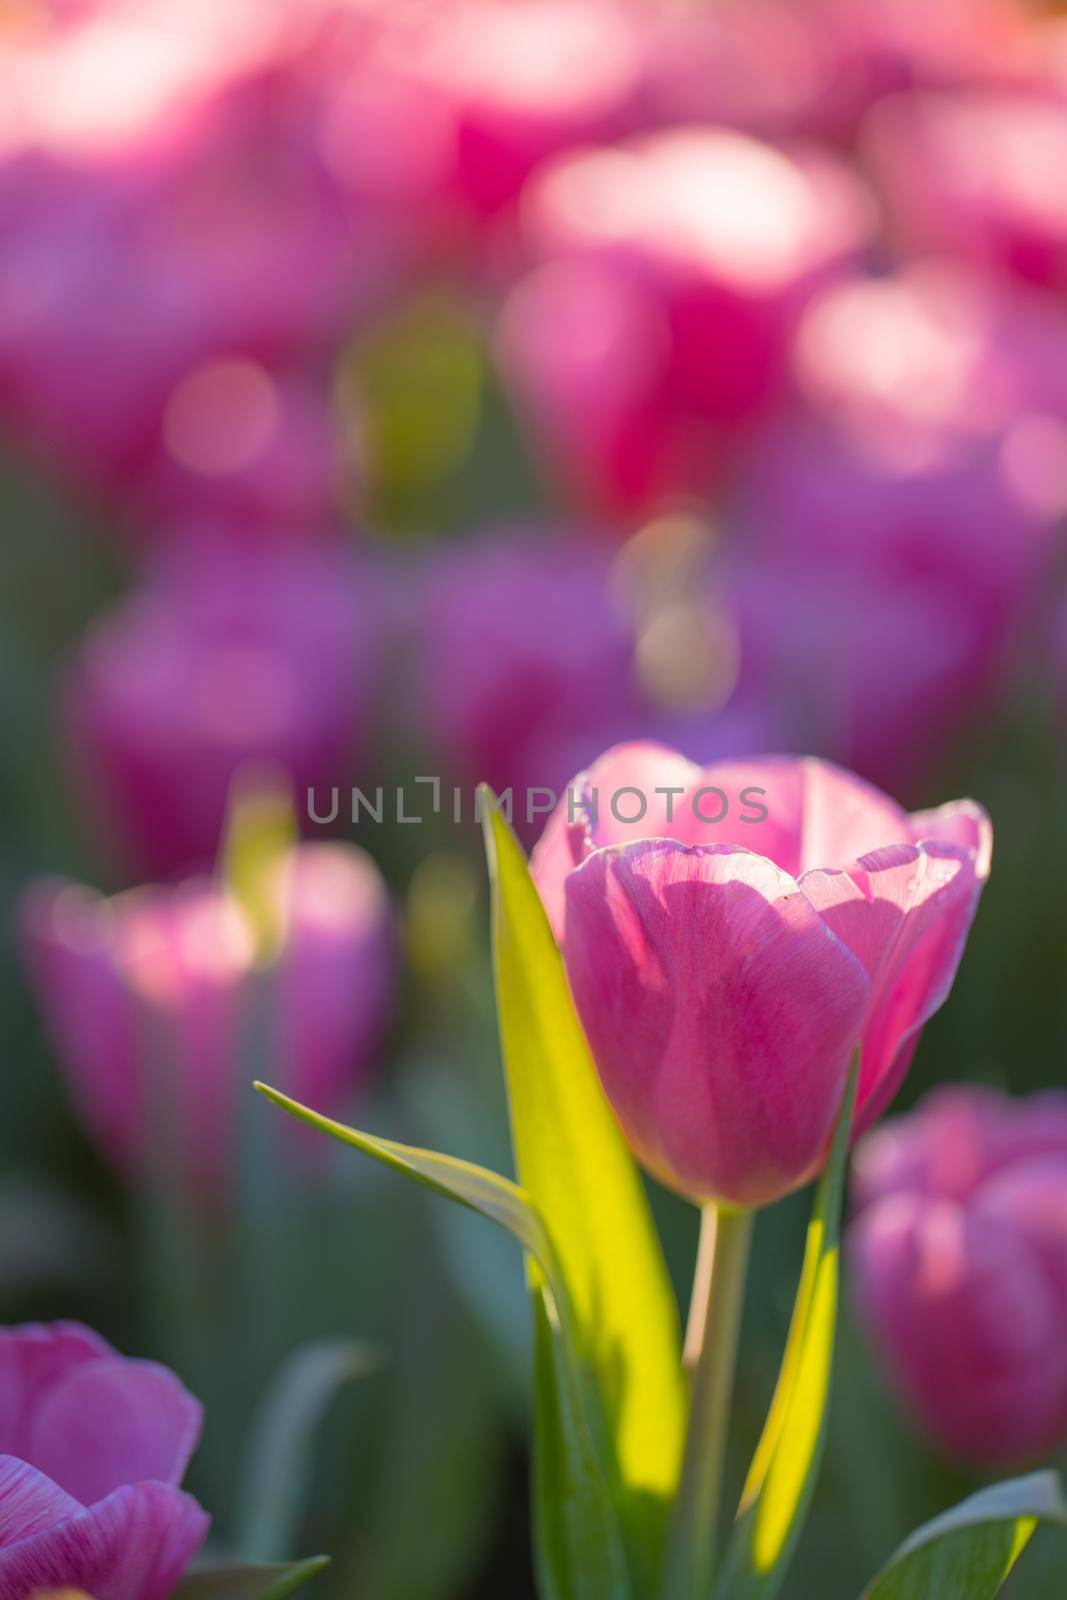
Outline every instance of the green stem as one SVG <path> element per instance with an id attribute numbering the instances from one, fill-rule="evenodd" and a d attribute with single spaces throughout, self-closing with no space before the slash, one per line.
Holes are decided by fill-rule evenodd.
<path id="1" fill-rule="evenodd" d="M 691 1408 L 679 1489 L 675 1505 L 665 1573 L 664 1600 L 707 1600 L 712 1591 L 723 1468 L 752 1223 L 751 1212 L 708 1204 L 702 1211 L 699 1249 L 685 1345 L 685 1363 L 691 1379 Z"/>

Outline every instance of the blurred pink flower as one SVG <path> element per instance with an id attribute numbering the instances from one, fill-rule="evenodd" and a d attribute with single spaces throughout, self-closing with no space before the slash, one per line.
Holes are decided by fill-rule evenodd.
<path id="1" fill-rule="evenodd" d="M 907 790 L 923 783 L 948 740 L 983 715 L 1007 686 L 1025 625 L 1039 604 L 1054 554 L 1054 534 L 1067 502 L 1067 317 L 1043 296 L 1001 291 L 952 266 L 925 264 L 893 278 L 845 281 L 816 300 L 802 321 L 796 351 L 797 385 L 806 409 L 766 435 L 753 452 L 745 491 L 739 499 L 734 569 L 741 630 L 741 684 L 751 694 L 777 693 L 797 739 L 833 754 L 874 780 Z"/>
<path id="2" fill-rule="evenodd" d="M 865 152 L 887 196 L 891 222 L 907 247 L 951 253 L 1062 292 L 1067 285 L 1067 200 L 1060 180 L 1067 157 L 1067 96 L 1030 89 L 984 90 L 976 87 L 949 94 L 908 95 L 887 100 L 873 111 L 864 134 Z"/>
<path id="3" fill-rule="evenodd" d="M 801 8 L 785 0 L 721 0 L 713 7 L 653 7 L 648 22 L 647 71 L 651 106 L 661 119 L 724 122 L 767 137 L 815 135 L 850 144 L 865 111 L 886 94 L 909 87 L 941 87 L 1009 80 L 1027 37 L 1028 21 L 1013 0 L 942 0 L 934 7 L 925 0 L 886 0 L 875 7 L 862 0 L 811 0 Z"/>
<path id="4" fill-rule="evenodd" d="M 232 779 L 246 765 L 271 765 L 289 776 L 302 803 L 308 786 L 343 784 L 365 759 L 379 684 L 384 596 L 376 575 L 340 546 L 245 548 L 224 538 L 189 541 L 159 562 L 146 582 L 93 626 L 67 676 L 64 725 L 76 772 L 105 839 L 134 876 L 156 876 L 214 861 Z"/>
<path id="5" fill-rule="evenodd" d="M 954 1455 L 993 1464 L 1043 1456 L 1067 1438 L 1067 1101 L 1067 1095 L 1054 1091 L 1018 1103 L 981 1089 L 962 1087 L 936 1091 L 916 1113 L 879 1128 L 856 1151 L 854 1183 L 860 1212 L 848 1240 L 856 1298 L 884 1369 L 912 1415 L 942 1448 Z"/>
<path id="6" fill-rule="evenodd" d="M 869 199 L 855 175 L 824 154 L 792 157 L 735 132 L 711 127 L 680 129 L 566 157 L 536 175 L 523 197 L 523 214 L 535 267 L 514 289 L 503 310 L 497 341 L 504 372 L 553 463 L 579 497 L 617 512 L 634 512 L 669 497 L 701 492 L 715 484 L 749 430 L 772 410 L 787 387 L 789 338 L 805 300 L 827 275 L 868 246 L 875 226 Z"/>
<path id="7" fill-rule="evenodd" d="M 527 176 L 544 160 L 572 146 L 624 133 L 641 66 L 641 41 L 638 16 L 616 0 L 516 0 L 503 7 L 494 0 L 460 0 L 440 7 L 434 20 L 425 22 L 415 43 L 416 71 L 447 104 L 453 125 L 455 182 L 462 201 L 478 215 L 491 215 L 517 197 Z"/>
<path id="8" fill-rule="evenodd" d="M 160 61 L 161 20 L 108 16 L 44 51 L 17 78 L 22 94 L 6 128 L 0 115 L 0 228 L 10 243 L 0 267 L 0 409 L 9 428 L 50 466 L 136 519 L 179 510 L 195 492 L 199 510 L 260 509 L 269 498 L 273 521 L 314 517 L 336 501 L 329 376 L 332 355 L 349 330 L 396 291 L 412 250 L 403 230 L 368 197 L 355 196 L 332 169 L 323 130 L 330 80 L 322 61 L 329 8 L 305 14 L 303 29 L 244 17 L 245 49 L 202 6 L 175 26 L 174 61 Z M 188 383 L 237 362 L 257 379 L 225 404 L 202 393 L 203 429 L 213 435 L 214 451 L 174 414 L 191 405 Z M 93 90 L 117 62 L 123 63 L 112 127 Z M 68 75 L 79 112 L 65 115 L 54 88 Z M 146 82 L 139 95 L 128 88 L 143 70 Z"/>
<path id="9" fill-rule="evenodd" d="M 302 1100 L 338 1110 L 370 1075 L 393 1003 L 396 952 L 389 896 L 374 864 L 361 850 L 337 843 L 314 843 L 296 848 L 280 884 L 286 929 L 282 953 L 261 981 L 254 969 L 252 935 L 237 905 L 220 886 L 206 879 L 126 892 L 110 900 L 73 883 L 47 879 L 30 888 L 24 904 L 23 928 L 27 960 L 45 1022 L 76 1107 L 106 1157 L 138 1177 L 172 1162 L 172 1177 L 223 1193 L 237 1168 L 239 1122 L 250 1091 L 249 1047 L 262 1054 L 264 1035 L 278 1058 L 256 1067 Z M 267 1031 L 256 1012 L 264 985 Z"/>
<path id="10" fill-rule="evenodd" d="M 949 993 L 989 865 L 991 829 L 982 808 L 967 800 L 913 816 L 861 780 L 822 762 L 781 757 L 723 762 L 701 769 L 661 746 L 629 745 L 610 751 L 574 782 L 533 853 L 532 870 L 563 950 L 572 992 L 605 1088 L 632 1145 L 654 1175 L 693 1198 L 765 1205 L 809 1179 L 817 1169 L 835 1116 L 853 1048 L 862 1045 L 856 1127 L 862 1131 L 886 1108 L 907 1072 L 923 1026 Z"/>
<path id="11" fill-rule="evenodd" d="M 0 1329 L 0 1588 L 5 1596 L 21 1597 L 40 1587 L 74 1585 L 101 1600 L 167 1600 L 205 1537 L 209 1519 L 193 1499 L 178 1488 L 201 1430 L 201 1408 L 170 1371 L 154 1363 L 121 1357 L 93 1332 L 72 1323 Z"/>
<path id="12" fill-rule="evenodd" d="M 660 699 L 641 673 L 641 627 L 615 562 L 615 545 L 576 528 L 514 525 L 488 528 L 462 546 L 444 551 L 424 572 L 420 617 L 420 662 L 416 694 L 420 734 L 428 736 L 445 772 L 458 783 L 487 782 L 497 792 L 515 789 L 515 824 L 527 835 L 531 824 L 523 805 L 528 791 L 546 788 L 558 793 L 571 773 L 607 743 L 648 731 L 683 742 L 696 755 L 726 754 L 765 746 L 772 720 L 760 707 L 729 702 L 732 642 L 727 623 L 715 613 L 710 590 L 700 643 L 715 655 L 715 632 L 722 628 L 727 682 L 718 688 L 714 660 L 708 659 L 708 703 L 683 706 Z M 681 666 L 687 643 L 674 627 L 672 664 Z"/>

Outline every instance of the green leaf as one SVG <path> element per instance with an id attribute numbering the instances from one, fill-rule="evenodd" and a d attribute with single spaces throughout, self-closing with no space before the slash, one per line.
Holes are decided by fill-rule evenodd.
<path id="1" fill-rule="evenodd" d="M 298 1562 L 279 1565 L 235 1566 L 200 1570 L 190 1574 L 180 1583 L 173 1600 L 285 1600 L 310 1579 L 325 1570 L 330 1560 L 326 1557 L 317 1557 Z"/>
<path id="2" fill-rule="evenodd" d="M 935 1594 L 939 1600 L 992 1600 L 998 1593 L 1040 1520 L 1067 1527 L 1067 1506 L 1058 1476 L 1052 1472 L 1040 1472 L 983 1489 L 915 1531 L 899 1548 L 889 1563 L 865 1590 L 860 1600 L 926 1600 Z"/>
<path id="3" fill-rule="evenodd" d="M 489 1218 L 512 1233 L 536 1263 L 539 1274 L 535 1289 L 539 1334 L 537 1411 L 542 1424 L 550 1417 L 554 1441 L 547 1453 L 538 1445 L 539 1471 L 546 1486 L 556 1471 L 566 1500 L 550 1531 L 539 1524 L 538 1539 L 552 1566 L 545 1571 L 550 1600 L 624 1600 L 630 1593 L 622 1542 L 614 1513 L 599 1416 L 599 1399 L 576 1356 L 578 1344 L 568 1288 L 553 1244 L 537 1209 L 519 1186 L 498 1174 L 458 1159 L 366 1134 L 326 1118 L 260 1082 L 255 1085 L 273 1103 L 310 1125 L 371 1156 L 434 1191 Z"/>
<path id="4" fill-rule="evenodd" d="M 600 1391 L 618 1479 L 621 1513 L 646 1575 L 656 1563 L 669 1501 L 677 1487 L 685 1428 L 686 1396 L 681 1362 L 678 1311 L 639 1172 L 605 1098 L 571 998 L 563 963 L 521 848 L 489 791 L 480 791 L 493 893 L 493 935 L 498 1011 L 517 1173 L 557 1248 L 570 1295 L 582 1360 L 591 1368 Z"/>
<path id="5" fill-rule="evenodd" d="M 812 1498 L 823 1453 L 831 1379 L 839 1290 L 839 1240 L 849 1136 L 856 1094 L 859 1060 L 857 1051 L 844 1096 L 827 1165 L 819 1186 L 807 1235 L 805 1255 L 784 1356 L 768 1416 L 745 1483 L 737 1519 L 717 1589 L 719 1600 L 771 1600 L 781 1587 Z"/>
<path id="6" fill-rule="evenodd" d="M 542 1219 L 522 1189 L 505 1177 L 463 1160 L 365 1133 L 325 1117 L 258 1080 L 253 1086 L 270 1101 L 307 1124 L 376 1159 L 384 1165 L 411 1178 L 432 1191 L 465 1206 L 506 1228 L 539 1263 L 556 1299 L 559 1317 L 565 1320 L 569 1316 L 566 1287 Z"/>
<path id="7" fill-rule="evenodd" d="M 312 1442 L 316 1431 L 339 1387 L 378 1368 L 382 1355 L 372 1348 L 349 1340 L 325 1339 L 309 1342 L 291 1353 L 275 1376 L 253 1420 L 245 1458 L 247 1462 L 243 1512 L 237 1550 L 249 1559 L 263 1561 L 276 1560 L 291 1551 L 306 1498 L 312 1469 Z"/>

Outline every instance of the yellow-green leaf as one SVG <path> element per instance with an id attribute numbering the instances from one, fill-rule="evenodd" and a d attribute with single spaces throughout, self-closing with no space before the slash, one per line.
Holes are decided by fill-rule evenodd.
<path id="1" fill-rule="evenodd" d="M 535 1205 L 517 1184 L 489 1170 L 455 1158 L 367 1134 L 323 1116 L 262 1083 L 255 1086 L 274 1103 L 306 1123 L 359 1150 L 435 1192 L 481 1214 L 510 1231 L 537 1265 L 537 1281 L 533 1287 L 537 1325 L 537 1473 L 552 1479 L 558 1492 L 549 1504 L 538 1495 L 537 1536 L 544 1591 L 549 1600 L 628 1600 L 630 1588 L 624 1547 L 613 1500 L 609 1466 L 605 1456 L 599 1397 L 582 1365 L 568 1287 L 551 1238 Z"/>
<path id="2" fill-rule="evenodd" d="M 241 772 L 232 786 L 220 860 L 221 873 L 242 912 L 254 942 L 257 964 L 267 965 L 279 954 L 286 935 L 285 865 L 298 836 L 290 782 L 283 775 L 266 769 Z"/>
<path id="3" fill-rule="evenodd" d="M 622 1507 L 630 1532 L 646 1551 L 660 1540 L 667 1502 L 678 1482 L 686 1409 L 677 1308 L 640 1175 L 604 1096 L 569 991 L 563 964 L 521 848 L 487 790 L 481 796 L 493 893 L 493 940 L 499 1021 L 518 1177 L 554 1242 L 569 1290 L 582 1355 L 592 1368 L 601 1391 L 621 1487 Z"/>
<path id="4" fill-rule="evenodd" d="M 985 1488 L 914 1532 L 864 1592 L 860 1600 L 927 1600 L 932 1595 L 941 1600 L 994 1600 L 1040 1520 L 1067 1526 L 1067 1506 L 1058 1476 L 1052 1472 L 1040 1472 Z"/>
<path id="5" fill-rule="evenodd" d="M 858 1051 L 844 1096 L 826 1169 L 820 1182 L 807 1235 L 805 1255 L 784 1356 L 767 1420 L 746 1480 L 733 1535 L 727 1551 L 717 1591 L 720 1600 L 771 1600 L 781 1587 L 813 1495 L 824 1446 L 838 1306 L 840 1226 L 850 1130 L 858 1076 Z"/>

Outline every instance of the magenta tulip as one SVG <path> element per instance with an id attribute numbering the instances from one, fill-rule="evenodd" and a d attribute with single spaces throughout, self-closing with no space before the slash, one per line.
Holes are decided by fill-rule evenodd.
<path id="1" fill-rule="evenodd" d="M 612 750 L 578 779 L 553 816 L 533 856 L 533 872 L 561 943 L 574 999 L 609 1099 L 633 1147 L 652 1173 L 691 1198 L 764 1205 L 808 1180 L 821 1164 L 853 1051 L 861 1046 L 857 1132 L 881 1113 L 904 1078 L 923 1025 L 948 995 L 988 868 L 991 830 L 983 809 L 968 800 L 911 816 L 866 783 L 823 762 L 782 757 L 719 763 L 702 770 L 660 746 L 633 745 Z"/>
<path id="2" fill-rule="evenodd" d="M 890 200 L 890 219 L 907 245 L 929 252 L 951 252 L 1060 292 L 1067 286 L 1067 209 L 1063 204 L 1060 178 L 1067 155 L 1067 108 L 1060 93 L 978 87 L 945 94 L 901 95 L 885 102 L 872 113 L 866 135 L 866 152 Z"/>
<path id="3" fill-rule="evenodd" d="M 829 274 L 863 250 L 874 231 L 870 200 L 855 177 L 828 157 L 795 159 L 734 131 L 704 127 L 673 130 L 564 157 L 533 176 L 522 201 L 534 270 L 512 291 L 498 331 L 502 364 L 550 457 L 573 490 L 598 507 L 631 514 L 668 497 L 700 492 L 715 484 L 749 431 L 774 409 L 787 387 L 789 340 L 804 302 Z"/>
<path id="4" fill-rule="evenodd" d="M 641 629 L 634 604 L 624 593 L 613 542 L 579 526 L 522 524 L 492 527 L 436 558 L 426 570 L 420 617 L 419 734 L 428 731 L 443 771 L 470 791 L 481 780 L 497 791 L 513 790 L 515 825 L 535 839 L 549 808 L 572 772 L 610 743 L 650 729 L 704 757 L 765 748 L 776 726 L 759 706 L 732 701 L 720 709 L 714 677 L 718 629 L 720 655 L 731 661 L 732 638 L 709 586 L 700 642 L 711 645 L 706 672 L 711 704 L 701 707 L 701 684 L 694 705 L 674 705 L 641 675 Z M 683 664 L 685 647 L 676 630 L 670 635 L 674 663 Z"/>
<path id="5" fill-rule="evenodd" d="M 154 1363 L 123 1358 L 87 1328 L 61 1324 L 0 1329 L 0 1591 L 7 1600 L 22 1600 L 36 1589 L 75 1585 L 97 1600 L 167 1600 L 206 1536 L 209 1518 L 179 1486 L 200 1433 L 201 1407 L 170 1371 Z"/>
<path id="6" fill-rule="evenodd" d="M 76 1106 L 107 1159 L 142 1177 L 165 1150 L 177 1182 L 202 1186 L 216 1198 L 232 1184 L 238 1148 L 238 1126 L 251 1081 L 249 1029 L 263 1028 L 252 1007 L 265 1003 L 277 1080 L 300 1099 L 339 1111 L 369 1078 L 392 1006 L 396 956 L 391 908 L 385 885 L 370 858 L 350 845 L 318 843 L 297 847 L 285 877 L 286 936 L 281 954 L 266 976 L 266 998 L 257 1000 L 251 935 L 234 900 L 208 879 L 132 891 L 109 900 L 75 884 L 47 881 L 32 887 L 23 908 L 27 957 L 48 1030 Z"/>
<path id="7" fill-rule="evenodd" d="M 856 1154 L 854 1183 L 860 1211 L 848 1241 L 857 1302 L 886 1375 L 919 1425 L 947 1453 L 995 1465 L 1043 1457 L 1067 1438 L 1067 1095 L 1054 1091 L 1017 1103 L 986 1090 L 964 1087 L 938 1091 L 914 1114 L 887 1124 L 862 1143 Z"/>
<path id="8" fill-rule="evenodd" d="M 232 781 L 245 766 L 269 766 L 285 772 L 302 800 L 308 787 L 349 781 L 365 753 L 377 695 L 383 594 L 376 576 L 338 547 L 275 548 L 206 539 L 177 548 L 142 584 L 92 627 L 68 675 L 65 712 L 75 769 L 102 837 L 132 877 L 154 877 L 211 866 L 216 854 Z"/>

